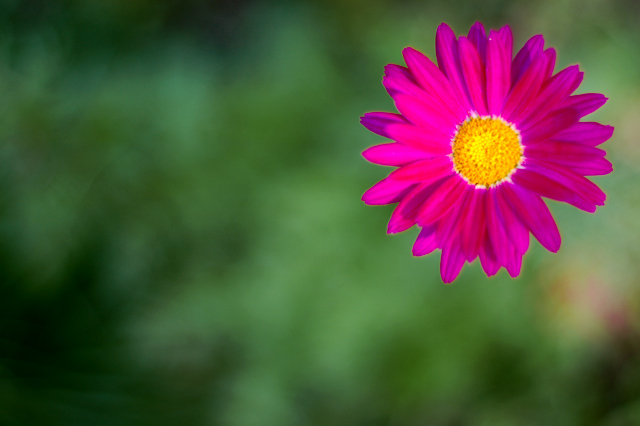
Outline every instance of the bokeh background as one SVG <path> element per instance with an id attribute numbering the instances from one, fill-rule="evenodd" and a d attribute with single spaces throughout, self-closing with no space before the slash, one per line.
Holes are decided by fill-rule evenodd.
<path id="1" fill-rule="evenodd" d="M 290 1 L 210 0 L 3 0 L 0 4 L 0 425 L 391 425 L 640 425 L 640 172 L 640 28 L 640 3 L 634 0 L 449 1 L 333 0 Z M 420 259 L 410 255 L 417 229 L 389 237 L 384 231 L 393 206 L 365 207 L 360 194 L 390 171 L 364 162 L 359 152 L 383 140 L 360 126 L 358 118 L 366 111 L 394 109 L 380 82 L 385 63 L 402 63 L 401 48 L 411 45 L 434 57 L 435 29 L 444 20 L 460 35 L 477 19 L 494 29 L 507 23 L 514 29 L 516 49 L 538 32 L 559 51 L 558 66 L 579 63 L 587 75 L 580 91 L 605 93 L 611 101 L 592 118 L 617 127 L 614 136 L 606 145 L 615 173 L 594 179 L 608 194 L 607 205 L 592 214 L 549 201 L 564 239 L 560 253 L 552 255 L 533 240 L 520 278 L 511 280 L 504 271 L 488 280 L 477 263 L 465 267 L 454 285 L 444 286 L 439 277 L 439 252 Z"/>

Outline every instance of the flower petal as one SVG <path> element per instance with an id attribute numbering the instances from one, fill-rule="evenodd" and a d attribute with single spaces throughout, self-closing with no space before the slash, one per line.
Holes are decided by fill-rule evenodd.
<path id="1" fill-rule="evenodd" d="M 418 84 L 409 70 L 405 67 L 394 64 L 388 64 L 385 68 L 385 75 L 383 78 L 383 84 L 389 94 L 393 97 L 398 93 L 410 94 L 416 96 L 429 96 Z"/>
<path id="2" fill-rule="evenodd" d="M 568 166 L 569 169 L 578 174 L 584 176 L 588 176 L 605 175 L 610 173 L 613 171 L 613 167 L 611 163 L 603 157 L 598 159 L 589 161 L 574 165 Z"/>
<path id="3" fill-rule="evenodd" d="M 512 179 L 514 183 L 535 193 L 545 197 L 570 204 L 582 210 L 593 213 L 596 209 L 596 204 L 586 199 L 566 185 L 545 175 L 533 170 L 523 169 L 513 174 Z"/>
<path id="4" fill-rule="evenodd" d="M 472 193 L 471 199 L 468 204 L 461 217 L 464 222 L 460 237 L 461 247 L 466 259 L 470 262 L 477 257 L 484 239 L 486 227 L 485 222 L 486 189 L 475 189 Z"/>
<path id="5" fill-rule="evenodd" d="M 414 182 L 399 182 L 388 177 L 380 181 L 370 188 L 363 194 L 362 199 L 367 205 L 384 205 L 398 202 L 404 198 L 416 185 Z"/>
<path id="6" fill-rule="evenodd" d="M 474 109 L 481 115 L 488 115 L 488 110 L 486 104 L 486 97 L 485 92 L 486 82 L 485 67 L 478 52 L 472 43 L 466 37 L 460 37 L 459 46 L 463 72 L 465 80 Z"/>
<path id="7" fill-rule="evenodd" d="M 501 36 L 494 30 L 491 29 L 487 47 L 487 59 L 486 70 L 487 85 L 486 89 L 488 110 L 490 114 L 500 114 L 506 96 L 509 91 L 511 79 L 510 75 L 511 69 L 511 52 Z"/>
<path id="8" fill-rule="evenodd" d="M 531 127 L 541 120 L 548 114 L 549 110 L 567 97 L 576 90 L 582 81 L 584 73 L 579 71 L 578 65 L 574 65 L 563 70 L 545 82 L 535 101 L 528 110 L 523 112 L 520 117 L 514 118 L 519 123 L 518 127 L 521 129 L 526 129 Z"/>
<path id="9" fill-rule="evenodd" d="M 361 124 L 369 130 L 381 136 L 389 138 L 386 131 L 387 126 L 391 124 L 408 123 L 400 114 L 385 112 L 368 112 L 361 119 Z"/>
<path id="10" fill-rule="evenodd" d="M 372 163 L 387 166 L 403 166 L 412 162 L 430 157 L 431 155 L 421 150 L 412 147 L 397 143 L 390 143 L 373 146 L 367 149 L 362 153 L 363 157 L 368 161 Z"/>
<path id="11" fill-rule="evenodd" d="M 441 105 L 455 115 L 460 122 L 465 118 L 467 110 L 462 105 L 459 100 L 454 94 L 452 86 L 440 69 L 428 58 L 423 54 L 412 48 L 405 48 L 402 53 L 408 67 L 420 85 L 432 96 L 442 101 Z"/>
<path id="12" fill-rule="evenodd" d="M 524 154 L 526 158 L 552 163 L 561 167 L 567 168 L 583 176 L 603 175 L 609 173 L 613 170 L 612 165 L 609 161 L 603 158 L 606 154 L 604 150 L 573 142 L 557 141 L 552 139 L 545 142 L 542 142 L 527 146 Z"/>
<path id="13" fill-rule="evenodd" d="M 595 184 L 586 178 L 570 171 L 565 168 L 544 161 L 532 159 L 528 159 L 525 165 L 526 169 L 536 172 L 568 188 L 577 195 L 596 205 L 603 205 L 607 195 Z M 514 173 L 513 178 L 520 173 Z"/>
<path id="14" fill-rule="evenodd" d="M 465 258 L 461 251 L 455 243 L 453 243 L 446 246 L 442 249 L 440 268 L 442 280 L 446 284 L 453 282 L 459 274 L 465 262 Z"/>
<path id="15" fill-rule="evenodd" d="M 548 208 L 540 196 L 516 185 L 505 183 L 501 185 L 503 193 L 514 212 L 518 217 L 527 227 L 544 248 L 552 252 L 558 252 L 561 242 L 560 235 L 556 224 Z"/>
<path id="16" fill-rule="evenodd" d="M 485 29 L 482 23 L 476 22 L 470 29 L 468 34 L 468 38 L 470 42 L 474 45 L 480 57 L 483 64 L 486 62 L 486 49 L 487 39 Z"/>
<path id="17" fill-rule="evenodd" d="M 613 126 L 605 125 L 595 122 L 578 122 L 565 130 L 556 134 L 553 138 L 554 140 L 563 141 L 574 142 L 591 146 L 596 146 L 608 140 L 612 135 L 614 130 Z"/>
<path id="18" fill-rule="evenodd" d="M 436 231 L 436 237 L 441 248 L 444 248 L 447 244 L 454 243 L 459 246 L 458 236 L 464 222 L 465 214 L 473 195 L 475 188 L 469 185 L 467 185 L 459 201 L 455 203 L 448 213 L 438 222 L 438 227 Z"/>
<path id="19" fill-rule="evenodd" d="M 413 246 L 412 251 L 413 256 L 423 256 L 429 254 L 434 251 L 437 247 L 437 243 L 435 237 L 436 224 L 428 227 L 422 228 Z"/>
<path id="20" fill-rule="evenodd" d="M 508 252 L 506 268 L 509 274 L 513 278 L 518 277 L 521 271 L 522 259 L 522 254 L 517 253 L 512 247 Z"/>
<path id="21" fill-rule="evenodd" d="M 442 71 L 448 78 L 454 90 L 456 96 L 465 110 L 470 110 L 472 107 L 470 103 L 466 85 L 463 77 L 458 48 L 458 43 L 455 35 L 451 28 L 443 22 L 438 28 L 436 34 L 436 55 L 439 66 Z"/>
<path id="22" fill-rule="evenodd" d="M 608 99 L 604 95 L 595 93 L 586 93 L 584 94 L 574 95 L 568 97 L 558 105 L 558 108 L 564 108 L 571 107 L 576 109 L 580 117 L 585 116 L 595 111 L 605 104 Z"/>
<path id="23" fill-rule="evenodd" d="M 398 181 L 427 182 L 432 182 L 450 175 L 454 173 L 451 159 L 447 156 L 437 156 L 428 159 L 417 161 L 396 170 L 390 174 L 390 177 Z"/>
<path id="24" fill-rule="evenodd" d="M 547 58 L 546 63 L 547 66 L 544 72 L 545 79 L 552 77 L 555 66 L 557 55 L 555 48 L 549 48 L 544 50 L 543 54 Z"/>
<path id="25" fill-rule="evenodd" d="M 505 100 L 505 104 L 501 115 L 507 120 L 512 122 L 531 106 L 535 100 L 544 81 L 544 70 L 547 65 L 547 57 L 544 55 L 538 55 L 531 63 L 523 74 L 518 79 Z"/>
<path id="26" fill-rule="evenodd" d="M 460 201 L 465 190 L 469 185 L 462 179 L 458 176 L 454 174 L 442 183 L 430 196 L 424 203 L 419 212 L 417 218 L 419 225 L 425 227 L 431 225 L 444 215 L 455 205 Z"/>
<path id="27" fill-rule="evenodd" d="M 508 185 L 504 183 L 495 188 L 496 189 L 494 198 L 495 202 L 496 211 L 501 219 L 501 223 L 504 228 L 507 235 L 519 254 L 523 254 L 529 249 L 529 231 L 523 222 L 519 219 L 510 206 L 504 193 L 504 188 Z M 502 251 L 501 264 L 506 266 L 506 254 Z M 507 245 L 499 247 L 501 249 Z"/>
<path id="28" fill-rule="evenodd" d="M 557 163 L 568 164 L 580 163 L 600 158 L 606 155 L 606 151 L 594 147 L 573 142 L 558 141 L 553 139 L 529 145 L 525 149 L 524 154 L 526 158 L 533 158 Z"/>
<path id="29" fill-rule="evenodd" d="M 452 136 L 455 131 L 456 125 L 460 122 L 445 108 L 440 108 L 437 104 L 425 102 L 418 98 L 404 94 L 397 94 L 394 99 L 398 110 L 405 117 L 413 123 L 419 126 L 425 127 L 428 129 L 436 129 L 441 130 Z"/>
<path id="30" fill-rule="evenodd" d="M 408 193 L 400 202 L 393 211 L 388 226 L 387 233 L 392 234 L 402 232 L 410 228 L 416 224 L 416 216 L 420 207 L 424 201 L 433 191 L 438 186 L 426 183 L 428 184 L 419 184 Z"/>
<path id="31" fill-rule="evenodd" d="M 491 242 L 487 236 L 484 241 L 479 253 L 480 262 L 483 269 L 489 278 L 494 275 L 499 271 L 501 265 L 500 265 L 495 256 Z"/>
<path id="32" fill-rule="evenodd" d="M 451 146 L 450 137 L 441 132 L 439 129 L 435 129 L 415 126 L 411 124 L 397 124 L 387 126 L 385 130 L 389 138 L 401 143 L 430 153 L 446 155 L 451 153 Z"/>
<path id="33" fill-rule="evenodd" d="M 510 63 L 512 58 L 513 48 L 513 34 L 511 29 L 509 25 L 506 25 L 498 30 L 498 34 L 501 38 L 504 46 L 508 54 L 508 58 Z"/>
<path id="34" fill-rule="evenodd" d="M 509 247 L 513 245 L 509 239 L 502 220 L 502 215 L 499 210 L 497 196 L 498 188 L 494 187 L 487 190 L 485 206 L 486 230 L 486 237 L 488 241 L 485 246 L 485 254 L 495 261 L 499 267 L 506 264 L 506 257 L 505 252 Z M 525 229 L 524 231 L 528 236 L 528 233 Z"/>
<path id="35" fill-rule="evenodd" d="M 528 40 L 516 55 L 512 63 L 511 74 L 511 78 L 512 86 L 522 77 L 524 73 L 537 56 L 541 55 L 544 44 L 544 40 L 542 35 L 535 35 Z"/>
<path id="36" fill-rule="evenodd" d="M 578 113 L 573 108 L 566 108 L 564 109 L 554 111 L 547 115 L 544 120 L 538 122 L 535 126 L 525 129 L 521 129 L 522 143 L 524 146 L 544 141 L 575 124 L 579 119 Z"/>

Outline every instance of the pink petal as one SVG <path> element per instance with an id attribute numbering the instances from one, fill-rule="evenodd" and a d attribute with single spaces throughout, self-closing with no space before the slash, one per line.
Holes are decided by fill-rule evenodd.
<path id="1" fill-rule="evenodd" d="M 433 191 L 436 187 L 435 185 L 427 184 L 419 184 L 406 195 L 395 208 L 391 216 L 388 226 L 387 233 L 392 234 L 402 232 L 410 228 L 416 224 L 416 216 L 420 207 L 424 201 Z"/>
<path id="2" fill-rule="evenodd" d="M 397 143 L 390 143 L 374 146 L 369 148 L 362 153 L 363 157 L 372 163 L 387 166 L 403 166 L 412 162 L 430 157 L 430 155 L 421 150 Z"/>
<path id="3" fill-rule="evenodd" d="M 489 239 L 486 236 L 479 253 L 479 256 L 482 267 L 488 277 L 495 275 L 499 270 L 501 266 L 497 260 L 493 252 L 493 248 Z"/>
<path id="4" fill-rule="evenodd" d="M 524 73 L 537 56 L 538 57 L 542 52 L 544 41 L 542 35 L 537 35 L 530 38 L 516 55 L 512 63 L 512 67 L 511 76 L 513 85 L 522 77 Z"/>
<path id="5" fill-rule="evenodd" d="M 400 65 L 394 64 L 389 64 L 384 67 L 385 76 L 399 79 L 404 80 L 413 84 L 418 85 L 412 74 L 408 68 Z"/>
<path id="6" fill-rule="evenodd" d="M 568 188 L 577 195 L 596 205 L 603 205 L 607 195 L 596 185 L 588 179 L 573 172 L 565 168 L 546 162 L 540 160 L 528 159 L 525 164 L 526 169 L 536 172 Z M 514 173 L 513 178 L 519 173 Z"/>
<path id="7" fill-rule="evenodd" d="M 611 163 L 604 158 L 598 158 L 598 159 L 585 162 L 578 164 L 568 166 L 572 171 L 580 175 L 585 176 L 607 175 L 613 171 L 613 167 Z"/>
<path id="8" fill-rule="evenodd" d="M 513 278 L 518 277 L 521 271 L 522 258 L 522 254 L 517 253 L 512 247 L 508 252 L 506 268 L 509 274 Z"/>
<path id="9" fill-rule="evenodd" d="M 501 39 L 505 50 L 505 54 L 507 59 L 509 63 L 509 76 L 511 72 L 511 64 L 513 56 L 513 36 L 512 31 L 509 25 L 505 25 L 498 31 L 498 35 L 499 35 Z M 510 88 L 511 84 L 510 81 L 506 83 Z"/>
<path id="10" fill-rule="evenodd" d="M 552 139 L 530 145 L 525 148 L 524 154 L 526 158 L 532 158 L 559 163 L 566 163 L 573 164 L 597 159 L 606 156 L 606 151 L 590 146 L 572 142 L 567 142 Z"/>
<path id="11" fill-rule="evenodd" d="M 465 258 L 456 243 L 445 246 L 442 250 L 440 268 L 442 280 L 446 284 L 452 283 L 458 276 L 465 262 Z"/>
<path id="12" fill-rule="evenodd" d="M 405 197 L 407 193 L 413 189 L 416 185 L 412 182 L 399 182 L 387 177 L 380 181 L 370 188 L 363 194 L 362 199 L 367 205 L 384 205 L 398 202 Z"/>
<path id="13" fill-rule="evenodd" d="M 518 123 L 519 129 L 527 129 L 534 125 L 546 116 L 551 108 L 555 106 L 576 90 L 582 81 L 584 73 L 580 72 L 578 66 L 574 65 L 563 70 L 545 82 L 535 101 L 528 110 L 523 112 L 521 116 L 514 118 Z"/>
<path id="14" fill-rule="evenodd" d="M 605 151 L 594 147 L 573 142 L 557 141 L 553 139 L 527 146 L 524 153 L 525 157 L 530 159 L 553 163 L 558 166 L 569 169 L 580 175 L 586 176 L 603 175 L 610 173 L 613 169 L 611 163 L 602 157 L 606 155 Z"/>
<path id="15" fill-rule="evenodd" d="M 571 107 L 576 109 L 580 117 L 585 116 L 595 111 L 605 104 L 608 99 L 604 95 L 595 93 L 586 93 L 584 94 L 574 95 L 568 97 L 558 105 L 558 108 L 564 108 Z"/>
<path id="16" fill-rule="evenodd" d="M 413 246 L 412 251 L 413 256 L 423 256 L 429 254 L 434 251 L 437 247 L 437 243 L 435 238 L 435 234 L 436 226 L 432 224 L 432 226 L 423 228 L 420 232 Z"/>
<path id="17" fill-rule="evenodd" d="M 485 243 L 481 252 L 481 260 L 484 264 L 485 271 L 489 270 L 495 274 L 500 266 L 505 266 L 512 277 L 518 276 L 520 269 L 521 260 L 529 245 L 529 232 L 524 226 L 514 215 L 504 198 L 501 187 L 491 188 L 487 195 L 487 231 L 489 235 L 489 241 Z"/>
<path id="18" fill-rule="evenodd" d="M 605 125 L 595 122 L 579 122 L 574 124 L 569 128 L 555 135 L 553 140 L 574 142 L 591 146 L 596 146 L 608 140 L 612 136 L 614 129 L 612 126 Z"/>
<path id="19" fill-rule="evenodd" d="M 417 217 L 417 221 L 421 226 L 425 227 L 434 223 L 440 218 L 450 211 L 453 206 L 459 203 L 465 190 L 469 185 L 462 179 L 458 176 L 454 174 L 442 183 L 431 195 L 424 203 L 419 212 Z"/>
<path id="20" fill-rule="evenodd" d="M 500 114 L 506 96 L 509 91 L 511 79 L 510 75 L 511 69 L 511 53 L 501 36 L 495 31 L 491 29 L 487 47 L 487 56 L 486 73 L 487 83 L 486 92 L 488 109 L 491 114 Z"/>
<path id="21" fill-rule="evenodd" d="M 543 53 L 546 58 L 546 68 L 543 73 L 546 79 L 550 78 L 553 74 L 555 67 L 556 59 L 557 55 L 554 48 L 547 48 Z"/>
<path id="22" fill-rule="evenodd" d="M 447 155 L 451 153 L 451 137 L 444 134 L 439 129 L 435 129 L 415 126 L 411 124 L 394 124 L 386 127 L 385 131 L 389 138 L 406 145 L 429 153 Z"/>
<path id="23" fill-rule="evenodd" d="M 438 156 L 427 159 L 418 161 L 415 162 L 400 168 L 391 173 L 389 177 L 397 181 L 426 182 L 432 182 L 441 179 L 454 173 L 451 159 L 447 156 Z"/>
<path id="24" fill-rule="evenodd" d="M 595 203 L 584 198 L 567 186 L 545 175 L 532 170 L 522 169 L 512 175 L 512 179 L 515 184 L 523 187 L 535 193 L 545 197 L 570 204 L 582 210 L 589 212 L 595 212 L 596 208 Z"/>
<path id="25" fill-rule="evenodd" d="M 557 110 L 550 113 L 541 121 L 540 121 L 534 126 L 527 129 L 521 129 L 522 144 L 526 146 L 535 143 L 544 141 L 575 124 L 579 119 L 578 113 L 573 108 L 566 108 L 561 110 Z"/>
<path id="26" fill-rule="evenodd" d="M 485 209 L 487 239 L 488 241 L 485 248 L 485 254 L 494 259 L 498 266 L 506 264 L 506 257 L 505 252 L 512 244 L 509 239 L 502 221 L 502 216 L 498 208 L 497 192 L 498 188 L 494 187 L 488 189 L 486 196 Z M 525 229 L 524 231 L 528 236 L 528 233 Z"/>
<path id="27" fill-rule="evenodd" d="M 487 115 L 488 113 L 486 102 L 485 90 L 486 82 L 485 67 L 478 52 L 471 42 L 466 37 L 461 37 L 458 43 L 459 47 L 464 77 L 474 109 L 481 115 Z"/>
<path id="28" fill-rule="evenodd" d="M 399 114 L 384 112 L 368 112 L 361 119 L 361 124 L 369 130 L 384 137 L 389 137 L 387 134 L 386 129 L 390 124 L 407 123 L 407 121 Z"/>
<path id="29" fill-rule="evenodd" d="M 482 23 L 476 22 L 470 29 L 468 34 L 468 38 L 470 42 L 474 45 L 480 57 L 483 64 L 486 62 L 486 49 L 487 39 L 485 29 Z"/>
<path id="30" fill-rule="evenodd" d="M 466 86 L 462 72 L 456 37 L 451 28 L 447 24 L 443 23 L 438 28 L 436 34 L 436 55 L 439 66 L 442 71 L 448 78 L 454 90 L 456 96 L 464 109 L 468 110 L 472 109 L 469 99 Z"/>
<path id="31" fill-rule="evenodd" d="M 560 235 L 557 226 L 546 205 L 539 196 L 519 186 L 507 183 L 503 183 L 502 188 L 502 192 L 508 201 L 514 212 L 518 217 L 529 229 L 543 247 L 552 252 L 558 252 L 561 242 Z"/>
<path id="32" fill-rule="evenodd" d="M 436 231 L 436 238 L 441 248 L 444 248 L 449 243 L 459 245 L 458 236 L 464 222 L 465 214 L 473 195 L 475 188 L 469 185 L 465 186 L 465 192 L 457 203 L 454 203 L 453 208 L 439 221 L 437 230 Z"/>
<path id="33" fill-rule="evenodd" d="M 405 48 L 403 51 L 404 58 L 410 70 L 422 87 L 432 96 L 442 101 L 441 106 L 447 109 L 456 116 L 457 121 L 462 121 L 466 117 L 467 111 L 461 104 L 459 99 L 454 94 L 453 89 L 450 83 L 440 70 L 431 60 L 421 53 L 411 48 Z"/>
<path id="34" fill-rule="evenodd" d="M 518 79 L 506 99 L 502 114 L 505 119 L 512 122 L 518 117 L 532 105 L 535 100 L 544 81 L 544 70 L 547 64 L 547 59 L 545 55 L 538 55 L 531 63 L 523 74 Z"/>
<path id="35" fill-rule="evenodd" d="M 402 66 L 394 64 L 388 64 L 385 68 L 385 75 L 383 78 L 383 84 L 392 98 L 398 93 L 403 93 L 418 96 L 429 96 L 418 84 L 409 70 Z"/>
<path id="36" fill-rule="evenodd" d="M 495 188 L 495 198 L 494 196 L 496 211 L 501 219 L 501 223 L 507 235 L 515 247 L 517 252 L 523 254 L 528 250 L 529 244 L 529 231 L 521 220 L 516 215 L 510 206 L 504 193 L 504 189 L 507 184 L 505 183 Z M 505 245 L 498 248 L 501 250 L 500 256 L 501 264 L 506 266 L 506 252 L 502 251 L 502 247 L 508 247 Z"/>
<path id="37" fill-rule="evenodd" d="M 472 193 L 472 197 L 461 219 L 465 220 L 461 234 L 461 244 L 462 250 L 466 258 L 469 262 L 473 261 L 478 255 L 482 243 L 484 239 L 486 227 L 485 222 L 486 189 L 477 189 Z"/>
<path id="38" fill-rule="evenodd" d="M 394 99 L 398 110 L 409 120 L 416 125 L 424 127 L 428 129 L 439 130 L 452 137 L 459 122 L 447 109 L 433 103 L 429 103 L 415 97 L 404 94 L 397 94 Z"/>

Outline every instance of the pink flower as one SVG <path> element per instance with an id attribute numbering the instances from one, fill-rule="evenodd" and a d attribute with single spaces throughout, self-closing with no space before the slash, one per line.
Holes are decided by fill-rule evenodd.
<path id="1" fill-rule="evenodd" d="M 364 115 L 360 120 L 366 128 L 393 141 L 366 149 L 362 155 L 372 163 L 398 168 L 365 192 L 362 198 L 369 205 L 398 204 L 389 220 L 388 233 L 402 232 L 417 224 L 421 229 L 413 248 L 414 256 L 426 255 L 438 248 L 442 250 L 440 269 L 443 282 L 450 283 L 457 277 L 464 263 L 478 257 L 486 274 L 491 277 L 503 266 L 513 278 L 519 275 L 523 256 L 529 246 L 529 231 L 548 251 L 557 252 L 561 242 L 558 228 L 542 197 L 562 201 L 589 212 L 604 204 L 606 195 L 585 176 L 604 175 L 612 171 L 612 164 L 604 158 L 606 152 L 596 147 L 611 137 L 614 127 L 580 120 L 603 105 L 608 99 L 600 94 L 572 94 L 582 82 L 583 74 L 575 64 L 553 75 L 556 56 L 554 48 L 545 49 L 542 35 L 531 37 L 512 60 L 513 37 L 509 26 L 490 31 L 488 37 L 481 23 L 473 24 L 468 35 L 457 38 L 448 25 L 439 25 L 436 36 L 437 65 L 420 52 L 408 47 L 402 52 L 408 67 L 391 64 L 386 66 L 383 84 L 394 100 L 399 113 L 373 112 Z"/>

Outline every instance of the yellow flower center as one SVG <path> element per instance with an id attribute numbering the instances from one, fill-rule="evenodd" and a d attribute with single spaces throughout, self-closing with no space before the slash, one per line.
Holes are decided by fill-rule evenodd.
<path id="1" fill-rule="evenodd" d="M 514 127 L 498 117 L 470 117 L 459 127 L 452 143 L 452 153 L 455 170 L 459 173 L 471 184 L 488 187 L 494 184 L 499 183 L 509 176 L 521 162 L 523 150 L 520 141 L 520 134 Z"/>

